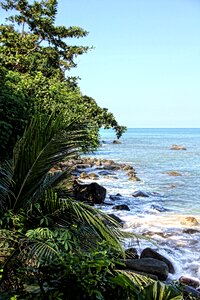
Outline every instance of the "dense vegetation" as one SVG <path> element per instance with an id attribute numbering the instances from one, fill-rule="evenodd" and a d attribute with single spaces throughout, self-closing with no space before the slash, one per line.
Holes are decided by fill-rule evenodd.
<path id="1" fill-rule="evenodd" d="M 15 14 L 9 18 L 9 23 L 0 26 L 0 190 L 0 285 L 1 299 L 81 299 L 148 299 L 183 299 L 177 289 L 122 270 L 120 260 L 124 254 L 122 246 L 123 239 L 127 236 L 110 217 L 95 208 L 68 198 L 62 198 L 56 193 L 54 188 L 63 175 L 63 172 L 51 172 L 52 167 L 63 160 L 67 161 L 84 151 L 94 150 L 98 145 L 98 130 L 102 127 L 115 129 L 118 138 L 125 131 L 125 127 L 119 125 L 112 114 L 104 108 L 99 107 L 93 98 L 83 95 L 78 87 L 77 78 L 67 77 L 67 70 L 76 66 L 74 58 L 88 51 L 88 47 L 67 45 L 68 38 L 79 38 L 87 35 L 86 31 L 78 27 L 54 26 L 57 10 L 57 0 L 36 1 L 31 4 L 25 0 L 8 0 L 0 3 L 4 10 L 13 10 Z M 65 178 L 70 178 L 70 167 L 65 169 Z"/>

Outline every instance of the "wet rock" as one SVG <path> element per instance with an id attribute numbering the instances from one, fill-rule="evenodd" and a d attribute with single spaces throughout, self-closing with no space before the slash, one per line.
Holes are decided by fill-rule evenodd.
<path id="1" fill-rule="evenodd" d="M 174 274 L 175 272 L 173 265 L 168 259 L 154 250 L 150 248 L 145 248 L 142 252 L 140 258 L 154 258 L 154 259 L 162 261 L 167 264 L 169 271 L 169 273 Z"/>
<path id="2" fill-rule="evenodd" d="M 164 173 L 167 174 L 171 176 L 182 176 L 182 174 L 176 171 L 169 171 Z"/>
<path id="3" fill-rule="evenodd" d="M 136 176 L 136 172 L 132 170 L 131 170 L 127 172 L 127 175 L 131 177 L 132 176 Z"/>
<path id="4" fill-rule="evenodd" d="M 120 200 L 122 196 L 120 195 L 122 194 L 118 194 L 114 195 L 110 195 L 109 198 L 114 201 Z"/>
<path id="5" fill-rule="evenodd" d="M 95 204 L 99 204 L 104 202 L 106 195 L 106 189 L 102 186 L 95 182 L 94 182 L 90 184 L 79 184 L 78 181 L 74 181 L 74 195 L 77 200 Z"/>
<path id="6" fill-rule="evenodd" d="M 92 172 L 93 173 L 89 173 L 88 176 L 90 179 L 98 179 L 100 177 L 98 175 Z"/>
<path id="7" fill-rule="evenodd" d="M 153 209 L 159 212 L 164 212 L 169 211 L 167 209 L 161 206 L 152 204 L 151 207 L 151 209 Z"/>
<path id="8" fill-rule="evenodd" d="M 127 259 L 139 259 L 139 256 L 136 248 L 131 248 L 133 247 L 129 248 L 125 250 L 125 254 Z"/>
<path id="9" fill-rule="evenodd" d="M 181 223 L 182 225 L 195 226 L 199 224 L 195 217 L 189 217 L 191 216 L 187 217 L 181 221 Z"/>
<path id="10" fill-rule="evenodd" d="M 193 234 L 200 233 L 200 231 L 195 229 L 189 228 L 187 229 L 185 229 L 184 228 L 183 233 L 189 234 Z"/>
<path id="11" fill-rule="evenodd" d="M 136 191 L 131 195 L 134 197 L 149 197 L 149 195 L 145 192 L 138 190 L 140 191 Z"/>
<path id="12" fill-rule="evenodd" d="M 139 177 L 138 179 L 138 177 L 134 175 L 135 176 L 131 176 L 130 175 L 129 180 L 134 181 L 141 181 Z"/>
<path id="13" fill-rule="evenodd" d="M 125 165 L 123 168 L 124 171 L 130 171 L 131 170 L 135 172 L 132 166 L 128 165 Z"/>
<path id="14" fill-rule="evenodd" d="M 112 165 L 107 165 L 103 167 L 103 169 L 108 170 L 120 170 L 121 169 L 120 165 L 116 164 L 110 164 Z"/>
<path id="15" fill-rule="evenodd" d="M 122 261 L 125 263 L 126 268 L 137 271 L 142 272 L 143 272 L 146 274 L 150 274 L 155 275 L 157 276 L 159 280 L 166 280 L 168 276 L 168 272 L 169 272 L 167 264 L 165 262 L 152 258 L 143 258 L 139 259 L 126 259 Z"/>
<path id="16" fill-rule="evenodd" d="M 106 159 L 102 161 L 104 166 L 108 166 L 113 164 L 116 163 L 112 160 L 106 160 Z"/>
<path id="17" fill-rule="evenodd" d="M 102 170 L 101 172 L 100 170 L 98 174 L 103 176 L 114 175 L 114 173 L 112 172 L 110 172 L 106 170 Z"/>
<path id="18" fill-rule="evenodd" d="M 186 147 L 185 146 L 173 144 L 171 147 L 171 150 L 186 150 Z"/>
<path id="19" fill-rule="evenodd" d="M 125 204 L 120 204 L 122 205 L 117 205 L 113 207 L 113 209 L 118 210 L 123 210 L 130 211 L 130 208 Z"/>
<path id="20" fill-rule="evenodd" d="M 192 287 L 195 288 L 199 287 L 200 283 L 198 280 L 195 280 L 191 278 L 183 276 L 182 275 L 179 279 L 180 284 L 181 283 Z"/>
<path id="21" fill-rule="evenodd" d="M 90 164 L 86 164 L 82 163 L 83 164 L 78 164 L 75 166 L 79 169 L 85 169 L 91 167 L 91 165 Z"/>
<path id="22" fill-rule="evenodd" d="M 118 140 L 113 140 L 113 144 L 120 144 L 122 143 Z"/>
<path id="23" fill-rule="evenodd" d="M 89 177 L 87 173 L 86 172 L 82 172 L 79 177 L 81 178 L 79 179 L 88 179 Z"/>

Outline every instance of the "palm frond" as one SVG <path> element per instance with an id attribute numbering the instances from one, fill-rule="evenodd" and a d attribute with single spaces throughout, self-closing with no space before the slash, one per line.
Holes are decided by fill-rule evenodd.
<path id="1" fill-rule="evenodd" d="M 7 201 L 9 201 L 11 194 L 12 175 L 13 175 L 12 165 L 10 161 L 4 161 L 0 166 L 0 210 L 3 211 L 4 207 L 8 205 Z"/>
<path id="2" fill-rule="evenodd" d="M 119 224 L 104 212 L 99 210 L 84 203 L 75 201 L 70 199 L 62 199 L 62 205 L 63 207 L 61 211 L 55 211 L 54 216 L 58 218 L 56 222 L 58 226 L 67 227 L 71 224 L 76 224 L 80 228 L 85 228 L 85 236 L 87 233 L 91 234 L 99 240 L 106 240 L 113 246 L 122 252 L 124 251 L 121 243 L 127 236 L 134 238 L 135 234 L 123 232 L 119 226 Z M 83 232 L 80 233 L 83 234 Z"/>
<path id="3" fill-rule="evenodd" d="M 27 206 L 34 199 L 36 194 L 39 192 L 38 189 L 43 190 L 52 183 L 53 176 L 50 181 L 46 176 L 49 170 L 57 163 L 67 157 L 67 159 L 74 157 L 79 149 L 84 135 L 84 131 L 76 130 L 78 131 L 72 131 L 70 123 L 67 129 L 62 132 L 62 123 L 59 116 L 57 117 L 51 116 L 48 121 L 45 122 L 38 117 L 34 118 L 22 138 L 17 144 L 14 150 L 14 172 L 13 179 L 15 183 L 14 194 L 15 192 L 15 198 L 12 204 L 12 208 L 16 211 Z M 56 177 L 54 177 L 55 181 Z"/>

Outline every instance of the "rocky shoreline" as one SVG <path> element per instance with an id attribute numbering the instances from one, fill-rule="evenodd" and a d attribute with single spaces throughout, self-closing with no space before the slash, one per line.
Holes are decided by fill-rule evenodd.
<path id="1" fill-rule="evenodd" d="M 58 164 L 56 172 L 59 170 L 64 171 L 67 166 L 67 168 L 72 167 L 73 183 L 73 191 L 75 199 L 79 201 L 83 201 L 91 205 L 102 204 L 106 204 L 105 201 L 107 191 L 102 185 L 98 184 L 98 180 L 102 177 L 117 180 L 117 173 L 122 171 L 127 176 L 127 180 L 136 181 L 140 181 L 135 170 L 132 166 L 127 164 L 117 163 L 112 160 L 93 158 L 86 157 L 75 160 L 73 160 L 66 164 L 65 162 Z M 169 274 L 175 274 L 175 270 L 171 261 L 153 249 L 151 248 L 144 248 L 139 256 L 136 248 L 129 248 L 125 249 L 126 257 L 122 260 L 126 269 L 147 276 L 156 280 L 160 280 L 168 283 Z M 195 299 L 200 299 L 200 281 L 188 277 L 182 276 L 176 280 L 181 283 L 186 294 L 191 293 Z M 130 210 L 127 204 L 114 204 L 112 208 L 115 210 Z M 189 226 L 195 225 L 198 221 L 193 217 L 187 217 L 183 222 Z M 134 197 L 149 197 L 150 195 L 143 191 L 138 190 L 131 195 Z M 109 195 L 110 200 L 116 202 L 124 198 L 120 193 L 115 195 Z M 113 213 L 111 216 L 113 218 L 123 226 L 123 221 Z M 88 179 L 93 182 L 86 183 Z"/>

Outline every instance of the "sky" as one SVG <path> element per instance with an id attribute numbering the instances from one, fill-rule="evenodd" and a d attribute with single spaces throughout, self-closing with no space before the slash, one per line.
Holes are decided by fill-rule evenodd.
<path id="1" fill-rule="evenodd" d="M 159 127 L 184 127 L 193 127 L 200 128 L 200 0 L 58 0 L 58 13 L 56 21 L 56 25 L 79 26 L 90 32 L 86 38 L 66 42 L 82 45 L 94 46 L 93 50 L 77 58 L 77 67 L 66 75 L 80 77 L 79 85 L 83 94 L 93 97 L 101 107 L 106 107 L 114 114 L 119 123 L 128 127 Z"/>

